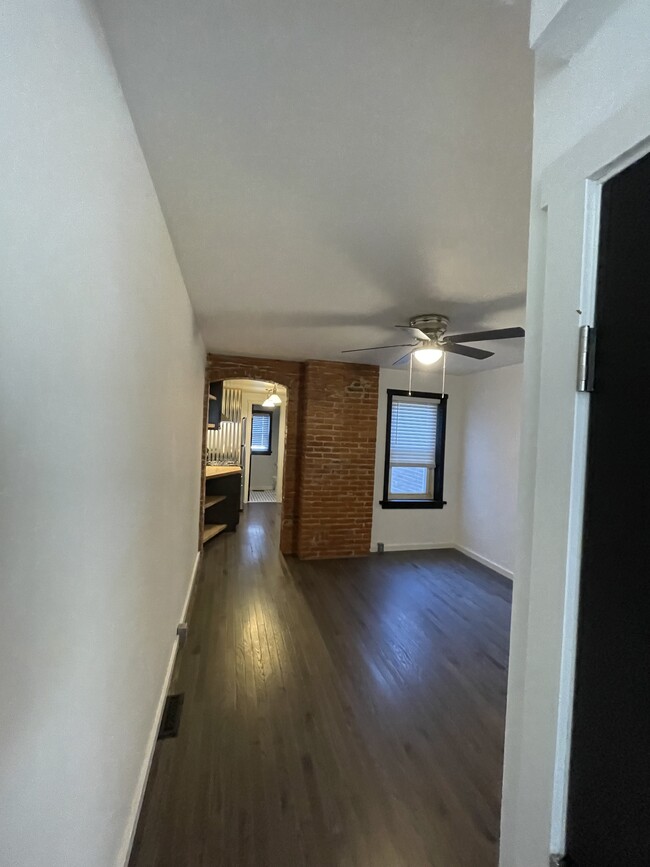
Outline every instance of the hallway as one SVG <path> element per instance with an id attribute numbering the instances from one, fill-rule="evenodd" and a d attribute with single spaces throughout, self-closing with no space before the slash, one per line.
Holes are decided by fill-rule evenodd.
<path id="1" fill-rule="evenodd" d="M 179 737 L 158 744 L 129 867 L 283 867 L 306 864 L 328 867 L 495 867 L 497 862 L 511 583 L 460 554 L 449 550 L 393 553 L 358 559 L 311 562 L 287 561 L 278 553 L 279 505 L 249 503 L 236 533 L 222 536 L 207 546 L 192 615 L 189 642 L 182 653 L 174 690 L 186 693 Z"/>

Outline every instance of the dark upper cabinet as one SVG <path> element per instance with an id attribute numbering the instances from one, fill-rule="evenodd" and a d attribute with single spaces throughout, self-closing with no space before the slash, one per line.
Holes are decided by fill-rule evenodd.
<path id="1" fill-rule="evenodd" d="M 208 425 L 214 425 L 215 429 L 219 429 L 221 424 L 222 416 L 223 381 L 211 382 L 209 386 L 208 415 Z"/>

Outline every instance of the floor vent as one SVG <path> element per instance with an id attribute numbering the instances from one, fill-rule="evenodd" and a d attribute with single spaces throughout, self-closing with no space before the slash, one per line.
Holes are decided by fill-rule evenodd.
<path id="1" fill-rule="evenodd" d="M 169 738 L 177 736 L 179 730 L 184 698 L 184 693 L 167 696 L 158 735 L 158 740 Z"/>

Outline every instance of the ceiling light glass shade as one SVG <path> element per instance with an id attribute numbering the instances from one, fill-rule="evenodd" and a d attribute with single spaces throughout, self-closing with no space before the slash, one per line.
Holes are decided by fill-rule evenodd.
<path id="1" fill-rule="evenodd" d="M 430 365 L 440 360 L 443 354 L 442 350 L 438 349 L 429 349 L 425 348 L 416 350 L 413 354 L 416 360 L 425 365 Z"/>
<path id="2" fill-rule="evenodd" d="M 277 387 L 274 385 L 272 390 L 269 391 L 265 400 L 262 405 L 263 406 L 269 408 L 273 408 L 281 405 L 282 401 L 280 397 L 277 393 Z"/>

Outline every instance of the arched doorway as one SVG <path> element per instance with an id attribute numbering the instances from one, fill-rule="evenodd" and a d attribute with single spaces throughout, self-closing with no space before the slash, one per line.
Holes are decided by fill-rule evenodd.
<path id="1" fill-rule="evenodd" d="M 207 418 L 210 383 L 228 380 L 249 380 L 275 383 L 286 388 L 286 402 L 284 452 L 282 472 L 282 491 L 280 549 L 283 554 L 295 554 L 297 545 L 298 513 L 297 493 L 299 412 L 301 381 L 301 363 L 293 362 L 209 355 L 207 360 L 204 411 Z M 202 459 L 202 493 L 205 489 L 207 429 L 204 424 Z M 200 515 L 203 522 L 203 501 Z"/>

